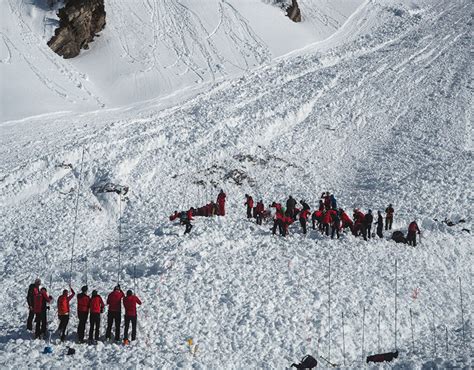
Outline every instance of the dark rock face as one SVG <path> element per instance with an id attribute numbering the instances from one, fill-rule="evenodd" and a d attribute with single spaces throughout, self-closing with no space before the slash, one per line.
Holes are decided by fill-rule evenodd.
<path id="1" fill-rule="evenodd" d="M 292 21 L 297 22 L 301 22 L 302 18 L 301 17 L 301 12 L 297 2 L 297 0 L 292 0 L 292 5 L 290 5 L 287 9 L 287 15 Z"/>
<path id="2" fill-rule="evenodd" d="M 59 27 L 56 29 L 55 34 L 47 44 L 52 50 L 65 58 L 72 58 L 78 55 L 81 49 L 88 49 L 88 43 L 93 41 L 94 36 L 104 28 L 106 23 L 106 14 L 104 4 L 104 0 L 67 0 L 64 8 L 59 10 L 58 15 L 60 19 Z"/>

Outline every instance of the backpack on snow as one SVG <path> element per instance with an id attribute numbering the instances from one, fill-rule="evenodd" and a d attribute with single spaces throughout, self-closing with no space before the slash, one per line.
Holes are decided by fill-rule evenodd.
<path id="1" fill-rule="evenodd" d="M 298 369 L 312 369 L 316 367 L 317 365 L 317 360 L 313 357 L 310 355 L 306 355 L 301 361 L 299 364 L 292 363 L 291 367 L 295 367 Z"/>
<path id="2" fill-rule="evenodd" d="M 404 235 L 403 232 L 399 231 L 394 231 L 392 235 L 392 240 L 393 240 L 397 243 L 402 243 L 407 244 L 407 240 Z"/>

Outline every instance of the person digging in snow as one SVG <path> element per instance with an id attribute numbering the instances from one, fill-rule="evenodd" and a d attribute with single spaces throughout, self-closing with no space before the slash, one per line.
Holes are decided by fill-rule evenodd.
<path id="1" fill-rule="evenodd" d="M 180 224 L 186 226 L 184 234 L 190 233 L 191 230 L 193 226 L 192 226 L 191 222 L 193 219 L 193 212 L 194 208 L 192 207 L 186 212 L 187 211 L 182 211 L 180 215 Z"/>
<path id="2" fill-rule="evenodd" d="M 416 221 L 416 219 L 409 224 L 408 229 L 407 241 L 409 245 L 416 246 L 416 236 L 417 232 L 420 236 L 421 233 Z"/>
<path id="3" fill-rule="evenodd" d="M 222 189 L 221 189 L 217 197 L 217 202 L 218 210 L 217 215 L 221 216 L 225 216 L 225 203 L 226 195 Z"/>

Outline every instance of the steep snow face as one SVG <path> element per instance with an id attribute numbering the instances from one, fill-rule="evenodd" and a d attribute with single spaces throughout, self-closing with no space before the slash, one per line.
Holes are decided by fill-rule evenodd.
<path id="1" fill-rule="evenodd" d="M 84 111 L 127 104 L 170 94 L 181 89 L 215 82 L 224 77 L 241 74 L 268 62 L 273 58 L 327 37 L 336 31 L 363 0 L 308 1 L 304 4 L 305 22 L 297 25 L 285 17 L 282 9 L 258 0 L 188 0 L 134 1 L 106 0 L 107 25 L 89 49 L 73 60 L 64 60 L 52 52 L 46 44 L 58 23 L 55 10 L 49 10 L 45 1 L 30 2 L 11 0 L 1 1 L 0 77 L 2 82 L 2 94 L 0 120 L 9 120 L 60 110 Z"/>
<path id="2" fill-rule="evenodd" d="M 472 229 L 472 184 L 470 16 L 470 2 L 448 1 L 411 3 L 407 6 L 383 0 L 364 3 L 330 39 L 285 56 L 236 79 L 227 79 L 191 98 L 173 97 L 123 108 L 73 115 L 62 113 L 2 124 L 0 152 L 1 286 L 6 298 L 0 302 L 0 365 L 9 366 L 71 366 L 79 360 L 85 366 L 121 365 L 126 366 L 220 368 L 283 368 L 309 352 L 355 369 L 364 367 L 364 354 L 394 350 L 394 262 L 398 260 L 397 346 L 401 353 L 394 367 L 469 367 L 472 363 L 472 236 L 460 228 Z M 37 275 L 47 282 L 50 275 L 54 297 L 68 284 L 76 195 L 80 193 L 72 278 L 75 289 L 86 282 L 104 294 L 113 288 L 119 274 L 123 287 L 134 288 L 133 271 L 136 266 L 138 294 L 145 304 L 139 310 L 139 341 L 130 348 L 106 343 L 95 347 L 77 346 L 76 357 L 63 356 L 67 345 L 54 342 L 53 356 L 39 355 L 46 343 L 32 340 L 24 328 L 27 311 L 23 301 L 27 286 Z M 268 224 L 261 227 L 245 220 L 244 193 L 266 202 L 283 201 L 290 194 L 315 206 L 321 192 L 334 191 L 341 206 L 350 211 L 352 207 L 383 209 L 389 202 L 395 205 L 395 229 L 406 231 L 407 223 L 417 217 L 424 236 L 417 248 L 398 245 L 385 238 L 364 242 L 349 235 L 333 241 L 313 231 L 305 237 L 295 223 L 288 238 L 271 237 Z M 192 233 L 184 238 L 182 227 L 167 222 L 170 212 L 204 204 L 213 199 L 221 187 L 229 194 L 226 217 L 196 220 Z M 129 200 L 120 206 L 116 194 L 94 195 L 91 188 L 104 180 L 130 186 Z M 467 220 L 462 226 L 448 227 L 438 221 L 447 218 Z M 72 316 L 69 334 L 74 338 L 78 321 Z M 185 341 L 191 337 L 198 347 L 193 355 Z M 118 228 L 120 212 L 122 216 L 119 270 Z M 460 310 L 459 277 L 462 281 L 464 312 Z M 241 186 L 231 178 L 240 173 Z M 331 304 L 328 296 L 331 281 Z"/>

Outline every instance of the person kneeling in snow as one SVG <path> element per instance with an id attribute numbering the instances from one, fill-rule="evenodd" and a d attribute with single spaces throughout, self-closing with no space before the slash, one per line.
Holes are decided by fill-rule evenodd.
<path id="1" fill-rule="evenodd" d="M 141 300 L 137 296 L 133 294 L 132 290 L 128 290 L 126 296 L 123 300 L 123 304 L 125 309 L 125 317 L 124 340 L 124 344 L 128 344 L 128 333 L 130 322 L 132 326 L 131 340 L 134 341 L 136 338 L 137 313 L 136 308 L 137 304 L 140 305 L 142 304 Z"/>

